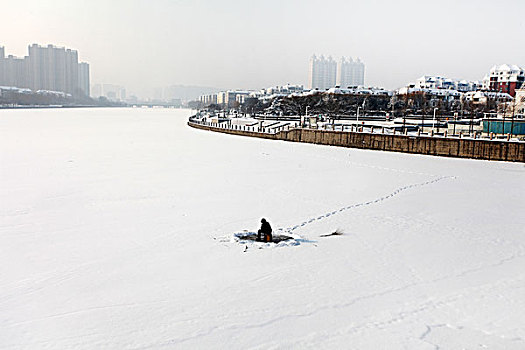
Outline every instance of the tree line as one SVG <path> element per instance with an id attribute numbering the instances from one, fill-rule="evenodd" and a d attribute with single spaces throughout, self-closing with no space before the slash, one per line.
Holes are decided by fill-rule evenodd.
<path id="1" fill-rule="evenodd" d="M 476 101 L 468 100 L 464 94 L 460 97 L 438 96 L 424 92 L 417 92 L 405 94 L 396 94 L 392 96 L 384 95 L 360 94 L 338 94 L 323 92 L 300 95 L 277 96 L 270 99 L 265 99 L 252 97 L 246 98 L 243 104 L 236 102 L 228 107 L 216 104 L 204 105 L 197 101 L 190 103 L 190 107 L 198 109 L 203 108 L 218 111 L 234 109 L 241 113 L 252 114 L 268 114 L 280 116 L 304 116 L 308 110 L 308 115 L 325 115 L 333 118 L 357 115 L 358 110 L 361 115 L 384 115 L 388 114 L 392 117 L 418 116 L 422 118 L 433 116 L 435 111 L 437 117 L 452 116 L 457 116 L 461 118 L 480 118 L 489 113 L 496 113 L 499 105 L 504 102 L 494 98 L 488 98 L 484 101 Z"/>

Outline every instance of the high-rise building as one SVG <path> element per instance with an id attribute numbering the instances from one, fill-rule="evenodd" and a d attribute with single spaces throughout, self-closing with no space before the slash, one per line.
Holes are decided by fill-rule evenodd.
<path id="1" fill-rule="evenodd" d="M 80 95 L 80 90 L 78 77 L 79 65 L 78 58 L 78 54 L 76 50 L 67 49 L 66 52 L 65 62 L 66 72 L 66 87 L 65 92 L 71 93 L 73 95 Z"/>
<path id="2" fill-rule="evenodd" d="M 29 88 L 28 80 L 27 57 L 23 58 L 24 59 L 13 57 L 15 56 L 10 55 L 6 57 L 4 47 L 0 47 L 0 86 L 14 86 L 22 88 Z"/>
<path id="3" fill-rule="evenodd" d="M 12 86 L 22 88 L 29 88 L 29 81 L 27 65 L 27 58 L 19 58 L 9 55 L 8 57 L 4 58 L 2 63 L 3 69 L 3 80 L 0 85 L 8 86 Z"/>
<path id="4" fill-rule="evenodd" d="M 330 55 L 327 59 L 323 56 L 317 57 L 315 55 L 310 59 L 309 76 L 309 89 L 316 89 L 325 90 L 338 85 L 345 88 L 351 86 L 360 86 L 364 85 L 364 75 L 365 67 L 363 62 L 358 58 L 355 61 L 351 58 L 347 59 L 343 56 L 337 64 Z"/>
<path id="5" fill-rule="evenodd" d="M 90 83 L 89 68 L 89 64 L 84 62 L 80 63 L 79 62 L 78 71 L 78 83 L 81 93 L 85 96 L 90 96 Z"/>
<path id="6" fill-rule="evenodd" d="M 4 85 L 4 66 L 5 50 L 3 46 L 0 46 L 0 86 Z"/>
<path id="7" fill-rule="evenodd" d="M 325 90 L 334 87 L 336 84 L 337 64 L 330 55 L 327 59 L 322 54 L 319 58 L 314 55 L 310 58 L 309 75 L 309 88 L 314 89 Z"/>
<path id="8" fill-rule="evenodd" d="M 337 75 L 337 83 L 340 87 L 345 88 L 351 86 L 360 86 L 364 85 L 364 73 L 365 67 L 358 57 L 355 61 L 351 58 L 347 59 L 344 57 L 342 57 L 338 64 Z"/>
<path id="9" fill-rule="evenodd" d="M 31 73 L 30 87 L 34 90 L 41 90 L 60 91 L 74 95 L 78 95 L 79 91 L 78 78 L 78 54 L 76 50 L 61 48 L 50 45 L 45 47 L 34 44 L 28 47 L 29 53 L 29 62 Z"/>
<path id="10" fill-rule="evenodd" d="M 57 47 L 50 45 L 45 47 L 34 44 L 28 47 L 29 55 L 23 58 L 17 58 L 10 55 L 6 59 L 4 48 L 0 47 L 0 85 L 5 85 L 22 88 L 29 88 L 35 91 L 44 90 L 64 92 L 76 96 L 80 95 L 82 90 L 79 81 L 79 71 L 78 54 L 76 50 Z"/>

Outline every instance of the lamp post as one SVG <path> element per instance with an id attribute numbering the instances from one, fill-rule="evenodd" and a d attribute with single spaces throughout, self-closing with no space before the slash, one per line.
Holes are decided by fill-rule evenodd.
<path id="1" fill-rule="evenodd" d="M 454 123 L 453 135 L 455 135 L 456 127 L 456 125 L 458 117 L 458 113 L 456 112 L 455 111 L 454 118 L 455 122 Z"/>
<path id="2" fill-rule="evenodd" d="M 505 97 L 503 104 L 504 104 L 503 113 L 503 130 L 502 134 L 504 135 L 505 133 L 506 125 L 506 114 L 507 104 L 506 99 Z M 503 90 L 501 90 L 501 93 L 503 93 Z"/>
<path id="3" fill-rule="evenodd" d="M 359 131 L 359 124 L 358 126 L 359 122 L 359 113 L 360 107 L 357 107 L 356 120 L 356 131 Z"/>
<path id="4" fill-rule="evenodd" d="M 432 132 L 434 131 L 436 119 L 436 110 L 439 108 L 435 107 L 434 106 L 433 113 L 433 117 Z"/>
<path id="5" fill-rule="evenodd" d="M 515 114 L 515 110 L 517 99 L 517 97 L 515 97 L 515 100 L 513 102 L 513 107 L 512 112 L 511 127 L 510 132 L 512 138 L 513 135 L 514 119 Z"/>
<path id="6" fill-rule="evenodd" d="M 305 116 L 304 120 L 301 120 L 301 128 L 302 128 L 306 121 L 306 119 L 308 116 L 308 110 L 310 107 L 311 106 L 306 106 L 306 109 Z"/>

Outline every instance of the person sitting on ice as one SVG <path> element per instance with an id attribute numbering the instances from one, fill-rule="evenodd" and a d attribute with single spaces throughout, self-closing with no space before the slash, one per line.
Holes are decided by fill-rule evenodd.
<path id="1" fill-rule="evenodd" d="M 264 219 L 265 218 L 261 219 L 261 227 L 258 231 L 257 240 L 260 241 L 261 241 L 261 234 L 265 235 L 264 236 L 264 241 L 267 242 L 271 242 L 272 240 L 272 229 L 269 223 Z"/>

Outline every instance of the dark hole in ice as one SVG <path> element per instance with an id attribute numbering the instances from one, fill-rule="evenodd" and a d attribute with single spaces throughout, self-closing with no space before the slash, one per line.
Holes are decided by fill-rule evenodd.
<path id="1" fill-rule="evenodd" d="M 272 242 L 275 243 L 279 243 L 283 241 L 291 240 L 294 238 L 293 237 L 282 235 L 273 235 L 272 238 Z M 247 234 L 245 235 L 239 236 L 239 239 L 244 240 L 258 241 L 257 238 L 257 234 Z M 265 242 L 262 240 L 261 240 L 261 242 Z M 261 237 L 262 238 L 263 240 L 263 237 Z"/>

